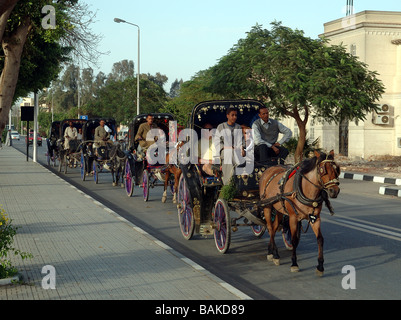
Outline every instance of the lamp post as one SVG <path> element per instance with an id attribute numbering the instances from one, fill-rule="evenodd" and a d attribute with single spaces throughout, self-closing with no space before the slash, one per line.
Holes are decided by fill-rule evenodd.
<path id="1" fill-rule="evenodd" d="M 127 21 L 118 18 L 114 18 L 114 22 L 119 23 L 126 23 L 134 26 L 138 28 L 138 63 L 137 70 L 138 68 L 137 77 L 137 115 L 139 115 L 140 106 L 139 91 L 139 86 L 140 68 L 140 27 L 136 24 L 131 23 Z"/>

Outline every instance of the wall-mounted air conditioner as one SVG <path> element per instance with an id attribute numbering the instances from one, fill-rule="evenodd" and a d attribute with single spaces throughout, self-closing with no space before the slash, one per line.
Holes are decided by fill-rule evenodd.
<path id="1" fill-rule="evenodd" d="M 373 119 L 373 123 L 379 125 L 386 125 L 390 123 L 390 117 L 387 115 L 375 115 L 377 116 Z"/>
<path id="2" fill-rule="evenodd" d="M 400 148 L 401 148 L 401 137 L 397 137 L 397 147 Z"/>
<path id="3" fill-rule="evenodd" d="M 382 104 L 378 106 L 378 111 L 377 109 L 376 113 L 381 114 L 385 113 L 389 113 L 390 109 L 389 105 L 387 104 Z"/>

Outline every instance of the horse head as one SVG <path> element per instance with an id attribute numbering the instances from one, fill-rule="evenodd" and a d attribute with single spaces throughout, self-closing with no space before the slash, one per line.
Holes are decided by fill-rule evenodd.
<path id="1" fill-rule="evenodd" d="M 319 182 L 322 188 L 327 191 L 328 195 L 332 198 L 337 198 L 340 191 L 339 185 L 340 183 L 338 178 L 340 174 L 340 167 L 335 163 L 334 158 L 334 152 L 332 149 L 327 156 L 325 153 L 320 153 L 315 150 L 314 154 L 317 159 L 316 165 L 317 169 L 317 173 Z"/>

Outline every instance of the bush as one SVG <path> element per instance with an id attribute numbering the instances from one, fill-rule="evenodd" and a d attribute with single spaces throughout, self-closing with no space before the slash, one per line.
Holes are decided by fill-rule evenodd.
<path id="1" fill-rule="evenodd" d="M 12 220 L 8 218 L 6 214 L 4 209 L 0 206 L 0 279 L 11 277 L 17 274 L 17 269 L 13 266 L 8 258 L 9 254 L 19 255 L 23 259 L 30 258 L 34 257 L 29 253 L 23 252 L 13 247 L 14 237 L 16 234 L 18 228 L 12 225 Z"/>
<path id="2" fill-rule="evenodd" d="M 303 153 L 303 157 L 309 157 L 309 154 L 315 150 L 321 151 L 321 148 L 319 148 L 319 138 L 318 138 L 313 141 L 309 141 L 311 140 L 307 138 L 304 146 Z M 295 154 L 296 149 L 298 144 L 298 137 L 293 137 L 283 145 L 286 149 L 287 148 L 290 154 Z"/>

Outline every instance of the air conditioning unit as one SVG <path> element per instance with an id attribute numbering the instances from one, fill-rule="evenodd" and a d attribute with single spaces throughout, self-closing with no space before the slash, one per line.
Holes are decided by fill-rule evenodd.
<path id="1" fill-rule="evenodd" d="M 401 137 L 397 137 L 397 147 L 400 148 L 401 148 Z"/>
<path id="2" fill-rule="evenodd" d="M 379 125 L 384 125 L 389 124 L 390 121 L 390 117 L 386 115 L 378 115 L 373 119 L 373 123 Z"/>
<path id="3" fill-rule="evenodd" d="M 388 104 L 383 104 L 378 106 L 378 110 L 375 112 L 379 114 L 388 113 L 390 110 L 390 108 Z"/>

